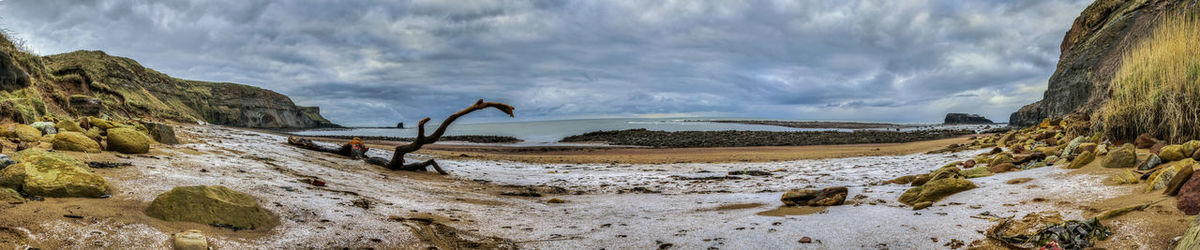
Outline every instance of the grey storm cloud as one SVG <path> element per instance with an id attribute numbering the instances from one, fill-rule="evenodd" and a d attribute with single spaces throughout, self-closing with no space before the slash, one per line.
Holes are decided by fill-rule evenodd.
<path id="1" fill-rule="evenodd" d="M 1003 121 L 1011 111 L 1039 99 L 1059 55 L 1058 45 L 1073 20 L 1090 0 L 1043 0 L 921 1 L 917 0 L 775 1 L 543 1 L 539 0 L 283 1 L 225 0 L 191 1 L 72 1 L 0 0 L 1 22 L 41 55 L 88 49 L 132 58 L 151 68 L 185 79 L 237 82 L 271 89 L 291 96 L 298 104 L 322 106 L 322 113 L 335 122 L 348 125 L 380 125 L 429 117 L 439 118 L 480 98 L 513 104 L 522 118 L 537 119 L 627 116 L 725 116 L 799 119 L 913 122 L 938 121 L 945 112 L 974 112 Z M 487 113 L 474 119 L 499 119 L 501 115 Z"/>

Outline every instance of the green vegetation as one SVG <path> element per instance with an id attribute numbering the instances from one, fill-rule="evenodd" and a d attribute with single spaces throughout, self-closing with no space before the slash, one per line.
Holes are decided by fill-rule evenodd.
<path id="1" fill-rule="evenodd" d="M 1200 138 L 1200 113 L 1195 111 L 1200 105 L 1200 38 L 1200 18 L 1196 15 L 1181 15 L 1167 18 L 1154 30 L 1153 34 L 1128 52 L 1122 59 L 1122 63 L 1110 85 L 1111 97 L 1098 112 L 1099 126 L 1111 138 L 1132 138 L 1141 133 L 1149 133 L 1177 143 L 1193 138 Z"/>

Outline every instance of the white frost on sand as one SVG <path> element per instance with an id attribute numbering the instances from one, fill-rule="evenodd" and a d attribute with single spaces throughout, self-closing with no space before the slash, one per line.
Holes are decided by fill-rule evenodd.
<path id="1" fill-rule="evenodd" d="M 979 152 L 928 154 L 756 163 L 634 165 L 592 164 L 575 165 L 518 163 L 495 161 L 438 160 L 456 181 L 433 181 L 412 179 L 357 161 L 295 148 L 284 143 L 285 137 L 216 127 L 182 127 L 179 131 L 206 142 L 160 148 L 169 155 L 160 159 L 131 157 L 134 167 L 122 168 L 121 178 L 108 177 L 118 191 L 112 199 L 125 199 L 148 203 L 158 194 L 180 185 L 222 185 L 256 196 L 265 207 L 281 217 L 282 224 L 262 237 L 244 239 L 213 235 L 216 245 L 224 249 L 314 247 L 318 248 L 401 246 L 416 241 L 409 229 L 387 217 L 421 212 L 455 218 L 449 225 L 468 231 L 511 239 L 528 248 L 654 248 L 666 243 L 689 249 L 714 247 L 732 249 L 824 248 L 939 248 L 953 238 L 967 242 L 984 237 L 978 233 L 993 223 L 969 217 L 985 211 L 1001 216 L 1020 216 L 1024 213 L 1055 209 L 1057 205 L 1029 201 L 1035 197 L 1083 201 L 1111 196 L 1111 188 L 1100 185 L 1100 176 L 1065 175 L 1066 171 L 1051 167 L 973 179 L 980 188 L 954 195 L 925 210 L 914 211 L 894 201 L 908 186 L 871 184 L 903 175 L 924 173 L 955 160 L 965 160 Z M 755 213 L 777 208 L 782 191 L 794 188 L 820 188 L 839 185 L 850 186 L 850 204 L 830 208 L 819 214 L 781 217 L 762 216 Z M 545 204 L 550 197 L 528 198 L 497 196 L 485 192 L 447 188 L 471 180 L 486 180 L 498 184 L 558 186 L 585 194 L 554 196 L 570 202 L 562 204 Z M 733 170 L 765 170 L 772 176 L 739 176 L 739 180 L 696 180 L 688 178 L 725 176 Z M 171 232 L 156 232 L 153 226 L 132 226 L 144 242 L 158 242 Z M 329 183 L 328 188 L 317 188 L 299 181 L 300 176 L 317 176 Z M 72 226 L 50 221 L 55 234 L 72 234 Z M 755 208 L 714 210 L 721 205 L 763 203 Z M 354 199 L 368 199 L 375 205 L 369 209 L 351 206 Z M 1032 177 L 1034 181 L 1013 186 L 1003 182 L 1017 177 Z M 807 235 L 815 242 L 801 245 L 797 240 Z M 390 152 L 370 151 L 377 156 L 390 156 Z M 88 233 L 89 228 L 76 228 L 74 233 Z M 455 198 L 489 202 L 461 202 Z M 1067 209 L 1067 218 L 1079 216 Z M 227 229 L 204 228 L 207 232 Z"/>

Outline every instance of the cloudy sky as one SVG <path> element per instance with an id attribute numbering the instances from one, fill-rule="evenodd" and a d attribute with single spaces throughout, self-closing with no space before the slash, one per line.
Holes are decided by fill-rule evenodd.
<path id="1" fill-rule="evenodd" d="M 1039 99 L 1055 66 L 1062 37 L 1089 0 L 895 0 L 779 1 L 621 0 L 587 1 L 559 0 L 262 1 L 248 0 L 161 1 L 136 0 L 80 1 L 0 0 L 0 21 L 42 56 L 84 49 L 133 58 L 148 67 L 180 78 L 242 83 L 271 89 L 291 96 L 299 105 L 320 105 L 325 116 L 342 125 L 382 125 L 429 116 L 442 117 L 480 98 L 513 104 L 520 119 L 724 116 L 792 119 L 939 122 L 946 112 L 972 112 L 1002 121 L 1021 106 Z M 498 111 L 476 114 L 476 121 L 499 119 Z"/>

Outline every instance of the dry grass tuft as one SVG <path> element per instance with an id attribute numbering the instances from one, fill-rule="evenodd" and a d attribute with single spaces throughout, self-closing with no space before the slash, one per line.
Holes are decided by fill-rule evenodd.
<path id="1" fill-rule="evenodd" d="M 1121 65 L 1110 84 L 1111 97 L 1098 112 L 1100 126 L 1110 139 L 1132 138 L 1145 131 L 1176 143 L 1200 137 L 1200 15 L 1178 15 L 1166 17 L 1153 32 L 1152 36 L 1135 46 L 1123 56 Z"/>

